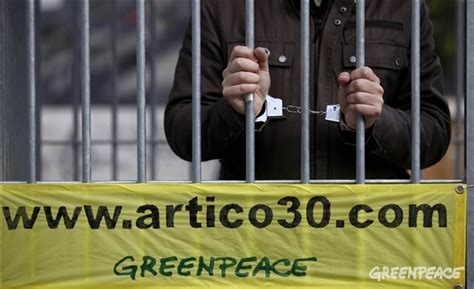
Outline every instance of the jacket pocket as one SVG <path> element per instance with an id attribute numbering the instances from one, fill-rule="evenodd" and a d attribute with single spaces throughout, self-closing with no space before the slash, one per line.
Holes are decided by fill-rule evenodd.
<path id="1" fill-rule="evenodd" d="M 408 66 L 407 48 L 405 47 L 391 44 L 381 43 L 366 43 L 365 48 L 365 64 L 370 67 L 377 68 L 395 70 L 402 70 Z M 343 65 L 347 68 L 355 68 L 357 59 L 356 56 L 356 49 L 355 44 L 343 44 Z"/>
<path id="2" fill-rule="evenodd" d="M 384 99 L 386 104 L 393 105 L 397 102 L 401 94 L 409 88 L 409 69 L 408 48 L 402 45 L 388 43 L 386 42 L 366 42 L 365 49 L 365 66 L 370 67 L 379 78 L 381 84 L 384 89 Z M 356 69 L 356 48 L 355 44 L 346 43 L 342 45 L 342 63 L 344 71 Z"/>
<path id="3" fill-rule="evenodd" d="M 372 27 L 379 28 L 388 28 L 396 30 L 403 30 L 403 24 L 399 22 L 386 20 L 366 20 L 364 25 L 368 28 Z M 345 28 L 355 28 L 357 22 L 353 21 L 348 21 L 345 26 Z"/>

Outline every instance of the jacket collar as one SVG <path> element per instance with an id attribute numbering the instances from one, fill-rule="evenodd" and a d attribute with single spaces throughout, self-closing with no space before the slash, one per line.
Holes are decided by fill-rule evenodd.
<path id="1" fill-rule="evenodd" d="M 301 0 L 290 0 L 293 7 L 299 14 L 300 11 L 300 6 Z M 328 4 L 333 4 L 334 1 L 332 0 L 322 0 L 324 1 L 328 1 L 332 3 L 325 3 Z M 309 0 L 312 1 L 314 0 Z"/>

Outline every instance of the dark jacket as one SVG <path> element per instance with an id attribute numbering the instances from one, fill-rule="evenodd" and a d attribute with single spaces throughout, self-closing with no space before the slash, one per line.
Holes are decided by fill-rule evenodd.
<path id="1" fill-rule="evenodd" d="M 411 34 L 411 1 L 401 0 L 366 0 L 366 65 L 372 68 L 379 77 L 385 91 L 382 115 L 367 133 L 366 156 L 366 176 L 373 179 L 407 178 L 411 160 L 411 80 L 410 52 Z M 226 68 L 233 46 L 245 44 L 245 0 L 203 0 L 202 8 L 202 160 L 221 159 L 221 179 L 245 179 L 245 121 L 222 96 L 222 71 Z M 355 69 L 355 7 L 354 0 L 333 0 L 320 26 L 314 12 L 311 21 L 311 109 L 324 110 L 328 104 L 337 104 L 337 77 L 340 72 Z M 269 63 L 272 83 L 269 94 L 283 99 L 284 105 L 300 105 L 300 35 L 299 0 L 256 0 L 255 4 L 256 47 L 267 47 L 271 52 Z M 425 168 L 437 162 L 446 152 L 450 139 L 450 121 L 448 105 L 442 94 L 442 72 L 438 58 L 435 54 L 431 24 L 425 4 L 423 4 L 421 19 L 421 166 Z M 300 179 L 300 116 L 293 114 L 284 119 L 271 119 L 261 132 L 256 132 L 256 179 Z M 324 117 L 311 115 L 311 178 L 316 179 L 355 179 L 355 133 L 341 130 L 338 124 L 325 121 Z M 191 90 L 191 32 L 188 28 L 176 69 L 175 78 L 165 116 L 165 128 L 168 141 L 174 152 L 186 161 L 192 159 Z"/>

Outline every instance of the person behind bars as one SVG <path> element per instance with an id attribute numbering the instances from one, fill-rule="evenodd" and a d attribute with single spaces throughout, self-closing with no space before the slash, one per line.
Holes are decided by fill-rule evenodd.
<path id="1" fill-rule="evenodd" d="M 366 177 L 372 179 L 408 179 L 411 159 L 411 0 L 366 0 L 365 42 L 366 56 L 366 67 L 356 69 L 356 17 L 354 0 L 311 0 L 310 53 L 310 110 L 317 111 L 336 110 L 339 103 L 341 111 L 340 122 L 328 121 L 322 113 L 310 115 L 311 179 L 355 179 L 355 166 L 356 114 L 360 113 L 366 120 Z M 256 0 L 255 5 L 255 51 L 245 47 L 245 0 L 202 0 L 202 160 L 219 159 L 221 163 L 220 180 L 241 180 L 245 178 L 245 96 L 254 93 L 254 113 L 258 120 L 267 119 L 263 128 L 257 121 L 255 141 L 257 179 L 300 179 L 300 145 L 301 123 L 297 108 L 300 104 L 300 0 Z M 450 116 L 447 102 L 442 93 L 442 72 L 439 60 L 435 54 L 431 23 L 426 5 L 423 1 L 421 11 L 421 167 L 426 168 L 440 160 L 447 150 L 450 139 Z M 190 26 L 185 36 L 176 69 L 174 82 L 165 114 L 165 130 L 167 139 L 173 151 L 187 161 L 192 160 L 192 89 L 191 85 L 192 67 L 192 37 Z M 272 116 L 270 109 L 283 112 Z"/>

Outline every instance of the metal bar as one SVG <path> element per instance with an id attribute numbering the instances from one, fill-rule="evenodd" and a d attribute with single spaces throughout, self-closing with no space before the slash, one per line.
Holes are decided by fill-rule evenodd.
<path id="1" fill-rule="evenodd" d="M 255 183 L 255 137 L 254 114 L 254 98 L 253 94 L 249 94 L 251 95 L 246 96 L 246 181 L 249 183 Z M 253 50 L 255 47 L 255 5 L 255 0 L 246 0 L 246 46 Z"/>
<path id="2" fill-rule="evenodd" d="M 151 139 L 154 140 L 158 138 L 157 125 L 157 110 L 156 112 L 158 95 L 157 86 L 157 73 L 155 65 L 156 60 L 155 56 L 157 52 L 157 46 L 156 15 L 156 11 L 155 0 L 149 0 L 150 10 L 149 24 L 150 28 L 150 51 L 149 55 L 150 71 L 150 84 L 149 97 L 151 105 Z M 151 147 L 150 172 L 150 176 L 152 180 L 157 180 L 157 168 L 156 164 L 157 160 L 157 147 L 155 142 L 151 142 Z"/>
<path id="3" fill-rule="evenodd" d="M 41 12 L 41 0 L 35 0 L 35 34 L 40 37 L 35 37 L 35 47 L 36 59 L 35 63 L 36 85 L 36 112 L 35 112 L 36 130 L 36 180 L 42 180 L 42 157 L 41 150 L 42 152 L 41 139 L 42 132 L 41 127 L 41 113 L 42 101 L 41 103 L 42 95 L 41 62 L 41 50 L 41 26 L 42 21 Z"/>
<path id="4" fill-rule="evenodd" d="M 82 181 L 86 183 L 91 182 L 91 118 L 90 95 L 90 29 L 89 0 L 81 0 L 81 46 L 82 44 L 81 53 L 81 86 L 82 108 Z"/>
<path id="5" fill-rule="evenodd" d="M 309 69 L 310 61 L 310 40 L 309 42 L 310 34 L 310 12 L 309 14 L 310 6 L 309 0 L 301 0 L 301 75 L 301 183 L 308 184 L 310 181 L 310 129 L 309 102 L 310 68 Z"/>
<path id="6" fill-rule="evenodd" d="M 201 71 L 201 16 L 200 12 L 201 4 L 201 0 L 192 0 L 192 28 L 193 32 L 192 37 L 192 61 L 193 59 L 192 68 L 192 88 L 193 92 L 192 99 L 193 139 L 192 175 L 193 182 L 197 183 L 201 182 L 201 109 L 200 105 L 201 99 L 201 79 L 200 75 Z"/>
<path id="7" fill-rule="evenodd" d="M 76 144 L 78 145 L 80 144 L 79 140 L 75 140 L 69 141 L 71 140 L 44 140 L 43 143 L 44 145 L 55 146 L 68 146 L 72 144 Z M 103 139 L 98 139 L 91 141 L 92 146 L 93 145 L 110 145 L 111 141 L 113 140 Z M 117 145 L 136 145 L 136 140 L 134 139 L 125 139 L 121 140 L 117 140 Z M 147 140 L 147 144 L 152 145 L 166 145 L 168 141 L 164 140 Z"/>
<path id="8" fill-rule="evenodd" d="M 35 0 L 27 0 L 27 64 L 28 76 L 27 74 L 28 82 L 28 119 L 29 125 L 28 125 L 29 169 L 29 176 L 28 178 L 30 183 L 35 183 L 37 180 L 36 176 L 37 172 L 36 155 L 36 82 L 36 57 L 35 12 Z"/>
<path id="9" fill-rule="evenodd" d="M 356 3 L 356 57 L 357 61 L 356 65 L 358 69 L 365 66 L 365 0 L 358 0 Z M 357 132 L 356 141 L 356 180 L 358 184 L 365 184 L 365 122 L 364 118 L 360 114 L 357 117 L 356 134 Z"/>
<path id="10" fill-rule="evenodd" d="M 411 177 L 412 183 L 420 183 L 421 176 L 420 163 L 420 12 L 421 4 L 420 0 L 412 0 L 412 37 L 411 41 L 412 45 L 411 56 L 411 66 L 412 72 L 411 79 L 412 103 L 411 101 L 412 121 L 412 137 L 411 160 Z"/>
<path id="11" fill-rule="evenodd" d="M 466 130 L 466 148 L 474 148 L 474 114 L 469 112 L 474 112 L 474 1 L 467 1 L 467 13 L 466 17 L 467 21 L 467 30 L 466 37 L 467 45 L 466 50 L 468 54 L 466 56 L 467 63 L 466 86 L 466 104 L 465 108 Z M 466 155 L 466 172 L 468 188 L 467 203 L 467 247 L 466 282 L 466 288 L 470 289 L 474 289 L 474 150 L 470 149 L 465 149 Z"/>
<path id="12" fill-rule="evenodd" d="M 464 158 L 462 157 L 463 141 L 464 130 L 463 129 L 463 117 L 462 110 L 465 93 L 465 79 L 464 81 L 465 73 L 465 4 L 465 0 L 458 0 L 456 3 L 456 36 L 457 40 L 456 65 L 456 118 L 455 122 L 456 126 L 455 147 L 455 174 L 456 178 L 462 178 L 464 163 Z"/>
<path id="13" fill-rule="evenodd" d="M 111 33 L 112 53 L 111 57 L 112 67 L 112 80 L 111 84 L 112 104 L 112 124 L 111 128 L 112 144 L 111 158 L 112 162 L 112 179 L 117 181 L 118 177 L 118 146 L 117 142 L 118 136 L 118 116 L 119 98 L 118 91 L 117 87 L 119 74 L 118 53 L 118 43 L 117 39 L 118 33 L 118 20 L 120 16 L 119 9 L 118 0 L 113 0 L 113 16 L 111 28 Z"/>
<path id="14" fill-rule="evenodd" d="M 80 73 L 80 61 L 81 57 L 80 46 L 77 40 L 73 44 L 73 58 L 71 80 L 72 92 L 71 90 L 72 100 L 72 123 L 73 123 L 71 139 L 67 144 L 72 145 L 73 155 L 73 181 L 79 181 L 80 177 L 80 165 L 79 136 L 79 119 L 80 91 L 79 79 L 81 74 Z M 72 10 L 74 31 L 76 35 L 81 33 L 79 26 L 79 16 L 80 2 L 74 1 L 71 5 Z M 44 140 L 42 144 L 47 146 L 48 140 Z"/>
<path id="15" fill-rule="evenodd" d="M 137 35 L 138 33 L 137 42 L 137 182 L 141 183 L 146 182 L 146 131 L 145 133 L 146 125 L 145 119 L 146 117 L 146 90 L 145 86 L 146 68 L 146 57 L 145 53 L 146 51 L 145 44 L 146 46 L 145 34 L 145 0 L 136 0 L 137 8 Z"/>
<path id="16" fill-rule="evenodd" d="M 356 184 L 356 181 L 352 179 L 348 180 L 311 180 L 310 184 Z M 372 179 L 365 182 L 368 184 L 410 184 L 411 180 L 378 180 Z M 261 184 L 298 184 L 301 182 L 298 180 L 259 180 L 254 183 Z M 463 183 L 463 180 L 421 180 L 420 184 L 456 184 Z M 191 184 L 193 181 L 161 180 L 159 181 L 150 181 L 149 184 Z M 202 184 L 245 184 L 247 181 L 228 181 L 213 180 L 209 181 L 203 181 Z M 96 181 L 93 183 L 106 184 L 125 184 L 127 183 L 132 184 L 137 182 L 133 180 L 121 180 L 119 181 Z M 0 182 L 0 184 L 24 184 L 27 182 L 8 181 Z M 39 181 L 38 184 L 56 184 L 59 182 L 53 181 Z M 77 184 L 80 182 L 65 182 L 61 181 L 61 184 Z"/>

